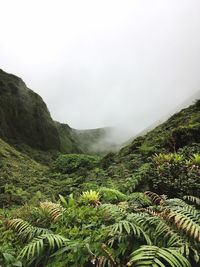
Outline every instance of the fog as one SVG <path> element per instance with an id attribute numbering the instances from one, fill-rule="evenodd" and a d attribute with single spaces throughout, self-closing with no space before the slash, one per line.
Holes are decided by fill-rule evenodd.
<path id="1" fill-rule="evenodd" d="M 104 1 L 90 0 L 71 1 L 63 0 L 28 0 L 0 0 L 1 11 L 0 22 L 0 68 L 6 71 L 20 76 L 30 88 L 41 95 L 48 106 L 53 118 L 61 122 L 68 123 L 71 127 L 81 129 L 104 127 L 116 127 L 121 130 L 115 133 L 115 138 L 123 137 L 127 138 L 141 131 L 164 116 L 173 113 L 176 107 L 194 95 L 200 88 L 200 15 L 200 0 L 108 0 Z"/>

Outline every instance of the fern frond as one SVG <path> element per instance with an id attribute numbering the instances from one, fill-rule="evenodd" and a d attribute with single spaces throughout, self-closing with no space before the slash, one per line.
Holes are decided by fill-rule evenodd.
<path id="1" fill-rule="evenodd" d="M 162 245 L 164 242 L 166 246 L 169 247 L 179 247 L 185 243 L 185 240 L 177 233 L 163 220 L 160 220 L 155 229 L 154 233 L 155 239 L 155 243 L 159 244 L 156 242 L 159 240 L 161 240 Z"/>
<path id="2" fill-rule="evenodd" d="M 187 259 L 178 252 L 176 250 L 165 248 L 160 248 L 156 246 L 142 246 L 142 247 L 135 251 L 131 254 L 131 258 L 127 266 L 141 267 L 145 266 L 154 267 L 163 267 L 167 266 L 172 267 L 191 267 L 191 265 Z"/>
<path id="3" fill-rule="evenodd" d="M 47 229 L 33 226 L 27 222 L 21 219 L 13 219 L 8 221 L 7 226 L 9 228 L 16 232 L 17 232 L 18 236 L 24 241 L 29 241 L 33 238 L 39 235 L 46 234 L 52 233 L 51 232 L 51 231 Z"/>
<path id="4" fill-rule="evenodd" d="M 149 214 L 142 212 L 138 213 L 132 213 L 127 216 L 127 220 L 132 221 L 133 221 L 138 225 L 141 227 L 144 232 L 147 232 L 158 223 L 159 219 L 159 218 L 151 216 Z"/>
<path id="5" fill-rule="evenodd" d="M 135 209 L 137 210 L 135 211 L 144 212 L 150 215 L 158 217 L 163 218 L 163 212 L 155 210 L 154 206 L 152 209 L 152 207 L 148 207 L 146 208 Z"/>
<path id="6" fill-rule="evenodd" d="M 149 197 L 153 204 L 158 205 L 162 205 L 164 204 L 166 199 L 165 196 L 161 196 L 155 193 L 150 191 L 146 191 L 144 194 Z"/>
<path id="7" fill-rule="evenodd" d="M 141 227 L 143 231 L 149 235 L 154 244 L 159 246 L 174 247 L 178 247 L 182 246 L 185 242 L 185 240 L 169 225 L 167 223 L 163 218 L 163 216 L 151 215 L 144 213 L 138 213 L 136 214 L 131 214 L 126 218 L 129 220 L 134 221 Z"/>
<path id="8" fill-rule="evenodd" d="M 184 196 L 183 199 L 190 202 L 191 203 L 195 204 L 196 205 L 200 206 L 200 198 L 192 196 Z"/>
<path id="9" fill-rule="evenodd" d="M 177 227 L 177 229 L 178 229 L 184 232 L 186 235 L 195 240 L 198 242 L 200 242 L 200 228 L 199 224 L 195 223 L 191 218 L 180 212 L 176 211 L 170 210 L 166 216 L 166 220 L 168 221 Z"/>
<path id="10" fill-rule="evenodd" d="M 198 224 L 200 224 L 200 212 L 196 210 L 193 206 L 187 205 L 183 206 L 185 207 L 172 207 L 171 210 L 178 213 L 182 214 L 186 216 Z"/>
<path id="11" fill-rule="evenodd" d="M 139 192 L 135 192 L 131 194 L 130 194 L 128 198 L 130 203 L 137 206 L 142 207 L 146 206 L 150 206 L 152 203 L 148 196 L 143 193 Z"/>
<path id="12" fill-rule="evenodd" d="M 119 242 L 120 242 L 122 234 L 128 235 L 128 236 L 132 235 L 138 238 L 143 238 L 146 242 L 147 244 L 151 244 L 151 241 L 147 234 L 143 231 L 141 227 L 136 223 L 125 220 L 122 220 L 116 223 L 111 226 L 110 227 L 110 231 L 109 236 L 116 238 L 117 237 Z"/>
<path id="13" fill-rule="evenodd" d="M 119 219 L 124 217 L 126 214 L 125 210 L 120 207 L 120 206 L 113 204 L 103 204 L 99 207 L 105 212 L 105 215 L 109 216 L 111 218 L 119 220 Z"/>
<path id="14" fill-rule="evenodd" d="M 187 258 L 193 259 L 194 261 L 194 262 L 198 263 L 200 260 L 200 255 L 198 250 L 192 246 L 187 242 L 186 242 L 178 249 L 179 253 L 180 253 Z"/>
<path id="15" fill-rule="evenodd" d="M 188 204 L 186 202 L 181 199 L 177 198 L 170 198 L 172 199 L 167 199 L 166 201 L 166 205 L 170 207 L 177 206 L 185 206 Z"/>
<path id="16" fill-rule="evenodd" d="M 48 201 L 45 201 L 40 203 L 40 207 L 43 211 L 47 212 L 53 221 L 57 221 L 62 215 L 64 211 L 64 208 L 60 205 L 59 204 Z"/>
<path id="17" fill-rule="evenodd" d="M 52 253 L 59 249 L 65 245 L 68 240 L 69 242 L 69 240 L 59 235 L 53 234 L 43 234 L 43 235 L 36 237 L 28 244 L 23 248 L 19 256 L 19 258 L 24 260 L 27 262 L 29 262 L 35 258 L 39 259 L 38 258 L 45 255 L 45 251 L 48 251 L 48 253 Z"/>

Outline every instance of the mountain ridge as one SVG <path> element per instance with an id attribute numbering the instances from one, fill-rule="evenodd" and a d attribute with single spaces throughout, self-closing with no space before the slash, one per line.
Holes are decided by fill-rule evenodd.
<path id="1" fill-rule="evenodd" d="M 106 135 L 106 130 L 103 128 L 83 130 L 72 129 L 69 125 L 62 123 L 53 120 L 47 106 L 41 97 L 36 93 L 27 87 L 22 79 L 12 74 L 7 73 L 0 69 L 0 137 L 9 143 L 19 148 L 25 146 L 23 145 L 29 146 L 34 149 L 38 149 L 42 151 L 55 151 L 65 153 L 95 153 L 95 151 L 90 149 L 94 143 L 98 143 L 99 139 L 103 140 Z"/>

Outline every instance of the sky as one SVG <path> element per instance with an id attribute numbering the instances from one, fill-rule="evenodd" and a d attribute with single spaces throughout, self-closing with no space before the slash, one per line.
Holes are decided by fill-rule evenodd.
<path id="1" fill-rule="evenodd" d="M 141 131 L 173 110 L 200 89 L 200 15 L 200 0 L 90 0 L 47 0 L 0 0 L 1 13 L 0 18 L 0 68 L 21 77 L 30 88 L 42 96 L 48 107 L 53 118 L 61 122 L 68 123 L 71 127 L 80 129 L 95 128 L 107 126 L 116 126 L 128 132 L 135 133 Z"/>

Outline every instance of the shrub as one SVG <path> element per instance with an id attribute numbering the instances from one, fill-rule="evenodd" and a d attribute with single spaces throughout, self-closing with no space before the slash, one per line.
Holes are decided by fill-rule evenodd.
<path id="1" fill-rule="evenodd" d="M 148 174 L 149 178 L 150 188 L 154 191 L 159 192 L 160 195 L 165 193 L 170 196 L 175 196 L 192 195 L 197 196 L 200 194 L 199 169 L 199 155 L 195 154 L 188 159 L 182 155 L 174 153 L 168 154 L 161 154 L 154 156 L 152 160 L 154 164 L 149 170 Z"/>
<path id="2" fill-rule="evenodd" d="M 103 187 L 99 189 L 99 192 L 101 196 L 101 199 L 106 202 L 117 203 L 121 201 L 125 201 L 127 197 L 126 196 L 126 195 L 115 189 L 108 188 L 104 187 Z"/>
<path id="3" fill-rule="evenodd" d="M 81 169 L 85 169 L 90 170 L 94 168 L 98 165 L 99 161 L 99 157 L 95 156 L 84 155 L 78 154 L 69 154 L 65 155 L 60 155 L 54 162 L 52 167 L 53 171 L 59 172 L 63 174 L 70 174 L 74 172 L 80 171 Z"/>

